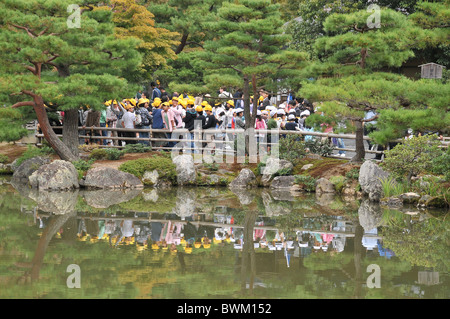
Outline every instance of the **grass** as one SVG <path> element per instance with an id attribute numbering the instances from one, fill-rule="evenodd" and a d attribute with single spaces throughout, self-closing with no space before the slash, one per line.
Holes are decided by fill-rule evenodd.
<path id="1" fill-rule="evenodd" d="M 398 182 L 394 177 L 387 177 L 389 178 L 380 179 L 381 185 L 382 183 L 383 192 L 385 197 L 397 196 L 401 194 L 405 193 L 409 191 L 409 188 L 407 184 L 402 182 Z"/>
<path id="2" fill-rule="evenodd" d="M 146 171 L 150 171 L 157 170 L 159 175 L 159 179 L 169 181 L 173 184 L 175 184 L 177 180 L 176 166 L 172 161 L 170 157 L 158 156 L 153 156 L 155 157 L 150 157 L 127 161 L 119 166 L 119 170 L 130 173 L 136 176 L 141 179 Z"/>

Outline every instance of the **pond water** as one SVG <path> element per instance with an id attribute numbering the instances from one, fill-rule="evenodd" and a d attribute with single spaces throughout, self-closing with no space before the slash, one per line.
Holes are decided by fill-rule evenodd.
<path id="1" fill-rule="evenodd" d="M 449 223 L 445 211 L 420 211 L 414 208 L 397 211 L 383 208 L 363 200 L 346 200 L 336 197 L 316 197 L 313 193 L 294 196 L 288 192 L 265 189 L 232 191 L 226 188 L 199 188 L 149 189 L 129 191 L 82 191 L 59 193 L 38 192 L 12 185 L 3 179 L 0 191 L 0 298 L 49 298 L 212 299 L 244 299 L 248 298 L 285 299 L 421 298 L 446 299 L 450 297 L 449 266 Z"/>

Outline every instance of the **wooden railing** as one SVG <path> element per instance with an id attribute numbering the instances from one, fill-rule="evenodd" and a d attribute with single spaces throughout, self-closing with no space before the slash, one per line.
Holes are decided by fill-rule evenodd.
<path id="1" fill-rule="evenodd" d="M 80 134 L 78 139 L 84 139 L 91 142 L 100 140 L 99 147 L 116 148 L 123 148 L 123 145 L 103 145 L 102 140 L 119 141 L 133 141 L 137 142 L 142 141 L 146 141 L 155 150 L 173 150 L 173 147 L 162 146 L 168 142 L 179 143 L 185 142 L 182 145 L 176 145 L 185 150 L 192 150 L 190 143 L 196 143 L 196 148 L 199 152 L 216 150 L 217 145 L 230 145 L 230 149 L 220 148 L 224 153 L 235 153 L 233 141 L 228 141 L 223 138 L 216 138 L 218 134 L 237 135 L 246 133 L 245 129 L 220 129 L 196 130 L 188 131 L 187 129 L 181 128 L 171 131 L 164 129 L 135 129 L 125 128 L 93 127 L 87 128 L 79 127 L 78 130 L 85 133 L 89 131 L 91 135 Z M 356 134 L 344 134 L 328 133 L 305 131 L 296 131 L 275 129 L 277 130 L 254 130 L 248 134 L 275 134 L 275 136 L 286 135 L 297 135 L 301 137 L 309 136 L 327 139 L 331 142 L 331 138 L 339 138 L 347 140 L 356 140 Z M 139 137 L 107 136 L 95 135 L 95 132 L 100 135 L 102 131 L 122 133 L 126 132 L 139 133 L 148 133 L 150 137 Z M 185 138 L 165 138 L 155 137 L 153 133 L 171 133 L 176 136 Z M 43 134 L 37 132 L 35 135 L 37 139 L 37 146 L 42 145 Z M 441 147 L 447 147 L 450 143 L 450 137 L 445 137 L 441 143 Z M 341 148 L 335 147 L 334 150 L 339 151 L 344 151 L 355 152 L 356 150 L 352 148 Z M 277 144 L 277 137 L 274 142 L 267 143 L 267 138 L 259 144 L 266 146 Z M 370 150 L 366 149 L 365 152 L 371 154 L 378 154 L 385 153 L 382 151 Z M 215 139 L 202 139 L 205 137 L 215 136 Z M 56 126 L 52 129 L 62 129 L 62 126 Z M 364 136 L 363 140 L 370 140 L 369 136 Z M 394 141 L 397 142 L 403 142 L 402 138 Z M 158 141 L 161 145 L 156 147 Z M 191 134 L 195 137 L 191 140 Z M 61 134 L 56 136 L 62 137 Z"/>

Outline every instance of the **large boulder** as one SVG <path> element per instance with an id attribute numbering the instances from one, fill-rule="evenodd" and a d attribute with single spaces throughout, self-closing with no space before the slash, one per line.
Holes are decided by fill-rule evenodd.
<path id="1" fill-rule="evenodd" d="M 197 171 L 195 166 L 193 157 L 190 155 L 178 155 L 172 160 L 176 167 L 177 177 L 177 181 L 178 185 L 185 185 L 194 184 L 196 180 L 197 176 Z"/>
<path id="2" fill-rule="evenodd" d="M 50 163 L 50 159 L 45 157 L 41 157 L 37 156 L 23 161 L 18 167 L 16 163 L 14 167 L 14 172 L 12 178 L 12 182 L 18 184 L 23 183 L 28 184 L 30 176 L 41 166 Z"/>
<path id="3" fill-rule="evenodd" d="M 239 174 L 229 185 L 230 188 L 244 188 L 255 187 L 256 185 L 256 177 L 254 173 L 249 169 L 245 168 L 244 167 Z"/>
<path id="4" fill-rule="evenodd" d="M 83 184 L 86 188 L 97 189 L 111 189 L 134 188 L 142 188 L 143 186 L 139 178 L 129 173 L 123 172 L 119 170 L 113 168 L 107 167 L 97 167 L 88 170 L 85 177 Z"/>
<path id="5" fill-rule="evenodd" d="M 143 190 L 136 188 L 131 189 L 101 189 L 83 190 L 79 193 L 84 197 L 87 205 L 96 208 L 107 208 L 114 205 L 129 201 L 141 194 Z"/>
<path id="6" fill-rule="evenodd" d="M 358 216 L 360 225 L 364 228 L 365 232 L 368 232 L 377 227 L 382 225 L 383 221 L 382 219 L 383 213 L 382 209 L 379 203 L 375 203 L 367 199 L 362 201 L 358 210 Z"/>
<path id="7" fill-rule="evenodd" d="M 270 186 L 271 188 L 276 189 L 289 189 L 294 185 L 295 181 L 295 177 L 293 176 L 275 176 Z"/>
<path id="8" fill-rule="evenodd" d="M 45 212 L 52 213 L 56 215 L 68 214 L 76 212 L 76 207 L 78 200 L 79 191 L 78 189 L 67 191 L 51 191 L 38 189 L 30 189 L 27 195 L 30 199 L 34 200 L 37 204 L 37 208 Z"/>
<path id="9" fill-rule="evenodd" d="M 383 190 L 381 180 L 385 179 L 389 177 L 389 173 L 386 172 L 376 164 L 371 161 L 366 161 L 360 166 L 359 179 L 359 183 L 361 187 L 362 192 L 368 196 L 369 200 L 378 202 L 383 196 Z"/>
<path id="10" fill-rule="evenodd" d="M 316 181 L 316 192 L 317 194 L 328 193 L 334 193 L 336 192 L 334 184 L 332 182 L 325 178 L 321 178 Z"/>
<path id="11" fill-rule="evenodd" d="M 292 171 L 293 167 L 294 167 L 292 163 L 286 160 L 280 159 L 274 157 L 270 157 L 268 158 L 267 158 L 265 167 L 262 168 L 261 172 L 262 176 L 261 181 L 262 185 L 266 187 L 269 186 L 271 181 L 277 172 L 281 170 L 288 172 Z"/>
<path id="12" fill-rule="evenodd" d="M 41 190 L 66 190 L 75 189 L 79 188 L 78 177 L 78 173 L 74 165 L 70 162 L 62 160 L 57 160 L 48 164 L 42 165 L 35 171 L 32 174 L 29 178 L 29 182 L 32 188 L 37 188 Z"/>

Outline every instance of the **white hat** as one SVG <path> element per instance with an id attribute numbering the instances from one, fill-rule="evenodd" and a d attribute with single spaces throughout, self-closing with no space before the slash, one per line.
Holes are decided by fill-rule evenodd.
<path id="1" fill-rule="evenodd" d="M 306 115 L 307 116 L 311 115 L 310 114 L 310 111 L 309 110 L 305 110 L 301 112 L 300 116 Z"/>
<path id="2" fill-rule="evenodd" d="M 278 113 L 274 110 L 273 109 L 270 113 L 270 117 L 272 117 L 276 114 Z"/>
<path id="3" fill-rule="evenodd" d="M 263 113 L 259 110 L 257 110 L 257 115 L 261 115 Z"/>
<path id="4" fill-rule="evenodd" d="M 285 109 L 278 109 L 277 114 L 285 115 L 286 114 L 284 110 Z"/>
<path id="5" fill-rule="evenodd" d="M 296 118 L 294 114 L 290 114 L 288 117 L 289 120 L 295 120 L 295 118 Z"/>
<path id="6" fill-rule="evenodd" d="M 237 114 L 244 111 L 242 108 L 237 108 L 237 110 L 236 108 L 234 112 Z"/>

